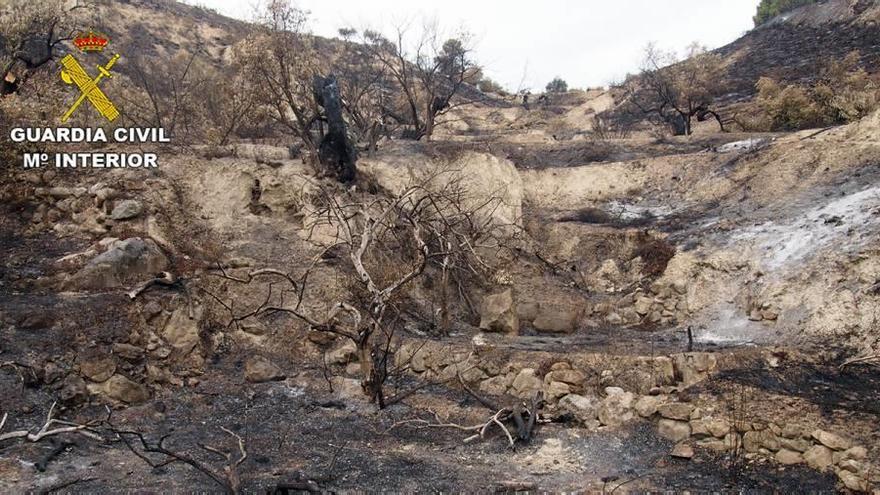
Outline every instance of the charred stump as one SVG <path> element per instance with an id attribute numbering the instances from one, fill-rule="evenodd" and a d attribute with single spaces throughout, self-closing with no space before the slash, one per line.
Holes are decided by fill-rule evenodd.
<path id="1" fill-rule="evenodd" d="M 343 117 L 342 103 L 338 85 L 335 76 L 331 75 L 327 77 L 315 76 L 313 83 L 313 95 L 317 104 L 323 109 L 327 125 L 327 132 L 322 138 L 318 148 L 320 162 L 335 174 L 339 181 L 345 183 L 353 181 L 356 176 L 356 164 L 357 156 L 355 148 L 350 139 L 347 132 L 347 127 Z"/>

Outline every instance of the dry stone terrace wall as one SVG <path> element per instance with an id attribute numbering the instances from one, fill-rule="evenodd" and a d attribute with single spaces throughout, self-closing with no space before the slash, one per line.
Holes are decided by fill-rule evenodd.
<path id="1" fill-rule="evenodd" d="M 424 379 L 441 382 L 454 382 L 458 377 L 486 396 L 530 399 L 541 391 L 547 403 L 546 410 L 557 417 L 565 415 L 592 431 L 600 427 L 616 427 L 638 419 L 656 421 L 659 436 L 677 443 L 670 455 L 682 458 L 694 457 L 694 447 L 785 465 L 803 464 L 822 472 L 834 472 L 845 487 L 856 492 L 868 492 L 877 470 L 867 459 L 868 450 L 843 434 L 796 425 L 731 419 L 728 412 L 680 401 L 680 393 L 692 386 L 702 382 L 739 359 L 736 355 L 695 352 L 653 356 L 636 356 L 583 353 L 518 352 L 494 347 L 457 348 L 448 343 L 432 341 L 410 341 L 403 344 L 396 356 L 397 366 L 407 366 L 410 371 Z"/>

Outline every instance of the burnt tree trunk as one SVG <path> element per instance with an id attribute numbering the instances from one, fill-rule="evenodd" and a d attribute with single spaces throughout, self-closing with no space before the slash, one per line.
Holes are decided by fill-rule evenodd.
<path id="1" fill-rule="evenodd" d="M 357 156 L 356 151 L 348 135 L 346 123 L 343 118 L 342 103 L 337 82 L 335 76 L 331 75 L 327 77 L 315 76 L 313 83 L 313 93 L 317 104 L 323 108 L 327 124 L 327 132 L 322 138 L 318 148 L 319 157 L 321 164 L 333 172 L 339 181 L 345 183 L 352 182 L 356 177 L 356 164 Z"/>

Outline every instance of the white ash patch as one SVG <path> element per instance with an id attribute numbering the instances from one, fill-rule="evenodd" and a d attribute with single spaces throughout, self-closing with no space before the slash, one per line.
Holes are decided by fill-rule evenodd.
<path id="1" fill-rule="evenodd" d="M 810 209 L 800 216 L 786 222 L 766 222 L 731 236 L 732 241 L 752 243 L 762 251 L 761 262 L 762 267 L 771 271 L 786 268 L 807 259 L 819 252 L 828 249 L 833 249 L 839 252 L 851 252 L 863 246 L 876 236 L 880 222 L 880 186 L 875 186 L 834 200 L 823 206 Z"/>

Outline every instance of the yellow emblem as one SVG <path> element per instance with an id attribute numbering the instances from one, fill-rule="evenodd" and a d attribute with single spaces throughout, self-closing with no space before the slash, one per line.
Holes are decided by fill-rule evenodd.
<path id="1" fill-rule="evenodd" d="M 61 73 L 61 79 L 68 84 L 75 84 L 82 93 L 79 97 L 65 114 L 61 118 L 62 123 L 67 121 L 76 109 L 81 105 L 84 100 L 88 99 L 100 114 L 112 122 L 119 116 L 119 112 L 113 104 L 97 85 L 105 77 L 112 77 L 110 70 L 121 56 L 116 53 L 105 66 L 97 65 L 99 73 L 93 80 L 76 59 L 68 53 L 61 61 L 62 68 Z"/>

